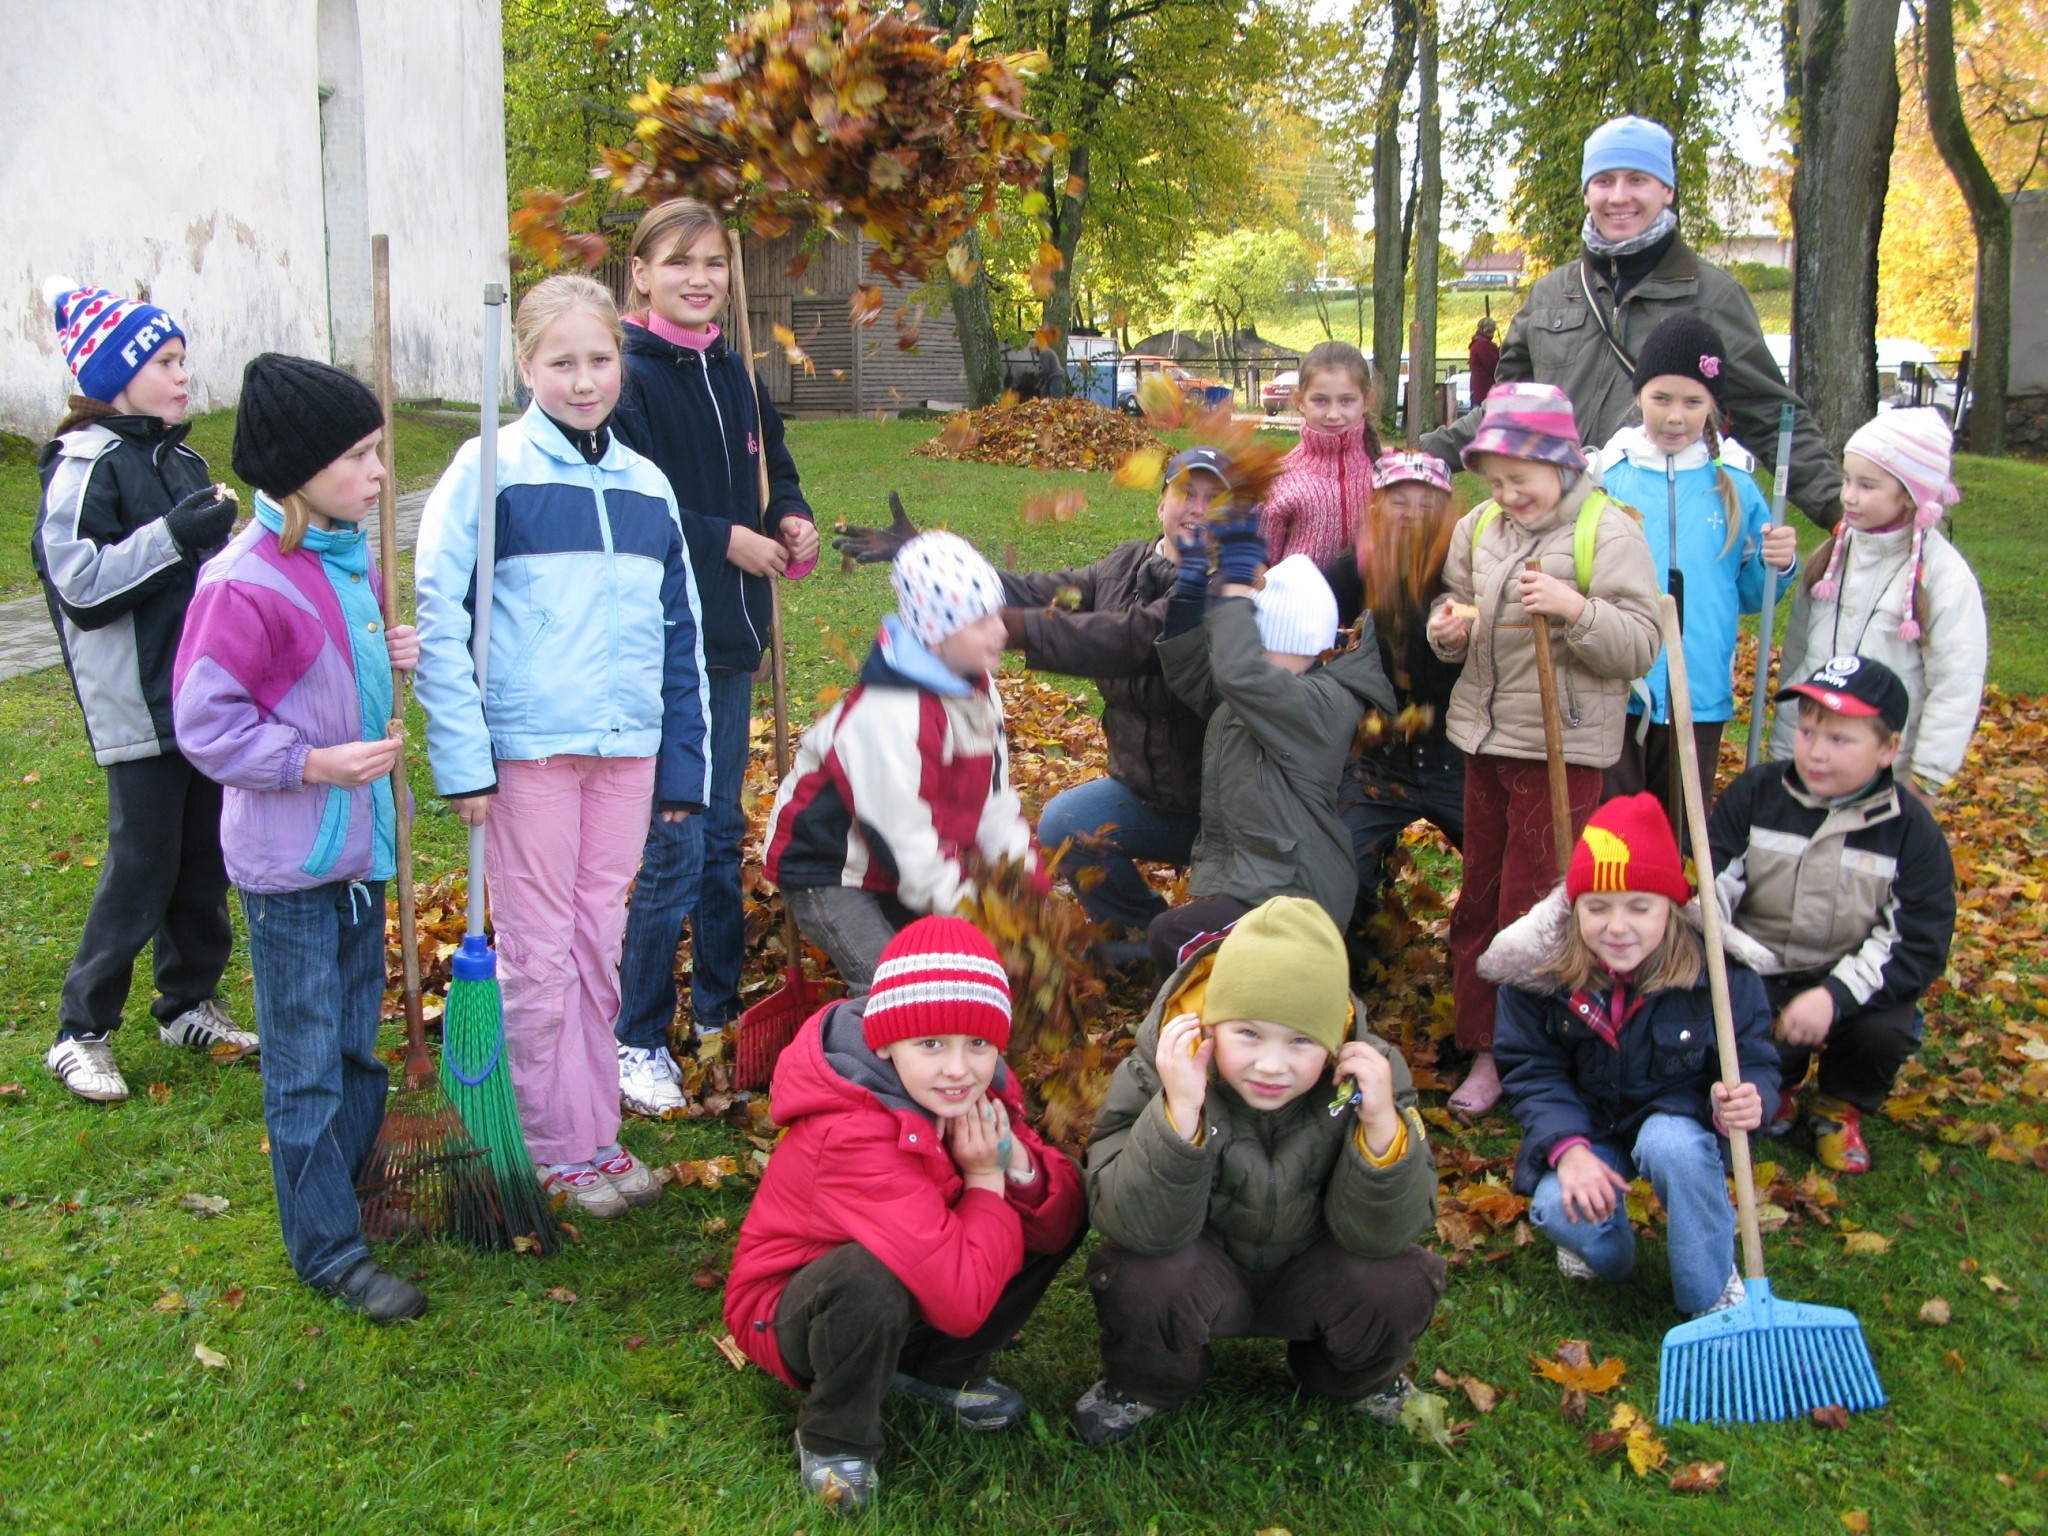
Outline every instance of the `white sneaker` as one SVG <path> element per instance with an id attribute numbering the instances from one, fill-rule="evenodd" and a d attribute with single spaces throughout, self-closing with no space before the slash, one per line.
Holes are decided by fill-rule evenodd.
<path id="1" fill-rule="evenodd" d="M 629 1151 L 619 1147 L 607 1153 L 601 1151 L 594 1165 L 623 1200 L 630 1206 L 648 1206 L 660 1201 L 663 1186 L 650 1169 Z"/>
<path id="2" fill-rule="evenodd" d="M 668 1051 L 662 1048 L 646 1049 L 620 1045 L 617 1049 L 621 1103 L 624 1111 L 653 1119 L 664 1119 L 686 1110 L 688 1101 L 681 1086 L 679 1068 Z"/>
<path id="3" fill-rule="evenodd" d="M 114 1063 L 106 1034 L 67 1037 L 59 1042 L 46 1053 L 46 1067 L 73 1094 L 89 1101 L 111 1103 L 124 1102 L 129 1096 L 129 1088 Z"/>
<path id="4" fill-rule="evenodd" d="M 626 1201 L 593 1162 L 576 1164 L 538 1166 L 543 1194 L 551 1200 L 562 1199 L 594 1218 L 607 1219 L 623 1216 L 629 1210 Z"/>
<path id="5" fill-rule="evenodd" d="M 1559 1245 L 1556 1249 L 1556 1263 L 1559 1273 L 1568 1280 L 1579 1282 L 1590 1282 L 1598 1279 L 1597 1272 L 1582 1256 Z"/>
<path id="6" fill-rule="evenodd" d="M 183 1012 L 158 1029 L 160 1040 L 167 1045 L 209 1052 L 218 1045 L 246 1054 L 257 1054 L 260 1049 L 259 1037 L 253 1032 L 239 1028 L 216 999 L 208 999 Z"/>
<path id="7" fill-rule="evenodd" d="M 1722 1311 L 1742 1303 L 1747 1299 L 1746 1285 L 1739 1270 L 1732 1270 L 1720 1296 L 1706 1310 L 1690 1315 L 1695 1318 Z"/>

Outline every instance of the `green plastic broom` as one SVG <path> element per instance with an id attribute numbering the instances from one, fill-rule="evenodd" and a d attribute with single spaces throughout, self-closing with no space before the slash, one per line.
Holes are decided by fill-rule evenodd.
<path id="1" fill-rule="evenodd" d="M 1670 1329 L 1661 1346 L 1658 1415 L 1659 1422 L 1757 1422 L 1802 1417 L 1814 1409 L 1838 1405 L 1853 1411 L 1881 1407 L 1886 1400 L 1857 1317 L 1847 1310 L 1780 1300 L 1766 1280 L 1747 1133 L 1729 1132 L 1746 1292 L 1744 1301 Z M 1667 594 L 1660 603 L 1671 703 L 1671 728 L 1681 757 L 1683 791 L 1695 860 L 1722 1081 L 1731 1088 L 1741 1082 L 1726 966 L 1682 644 L 1674 601 Z"/>
<path id="2" fill-rule="evenodd" d="M 445 1090 L 483 1154 L 503 1201 L 499 1228 L 515 1247 L 524 1236 L 545 1253 L 557 1247 L 561 1236 L 524 1140 L 505 1050 L 502 1003 L 494 951 L 485 935 L 486 892 L 483 826 L 469 828 L 466 935 L 451 963 L 452 974 L 443 1024 L 442 1074 Z M 499 284 L 486 286 L 480 428 L 474 612 L 471 647 L 480 700 L 486 696 L 495 553 L 498 381 L 504 290 Z"/>

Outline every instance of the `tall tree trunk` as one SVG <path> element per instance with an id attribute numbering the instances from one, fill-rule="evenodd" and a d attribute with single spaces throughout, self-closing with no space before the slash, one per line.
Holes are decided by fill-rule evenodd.
<path id="1" fill-rule="evenodd" d="M 969 404 L 977 407 L 997 402 L 1006 389 L 1001 343 L 996 330 L 993 303 L 977 227 L 969 233 L 964 242 L 974 263 L 973 277 L 965 284 L 949 280 L 949 295 L 962 357 Z M 955 37 L 971 33 L 979 0 L 935 0 L 930 10 L 934 22 Z"/>
<path id="2" fill-rule="evenodd" d="M 1419 0 L 1419 108 L 1417 154 L 1417 204 L 1414 240 L 1415 320 L 1420 346 L 1410 364 L 1417 419 L 1408 432 L 1411 440 L 1435 427 L 1435 359 L 1438 348 L 1438 280 L 1441 195 L 1441 124 L 1438 99 L 1438 0 Z"/>
<path id="3" fill-rule="evenodd" d="M 996 329 L 992 299 L 977 228 L 969 233 L 964 242 L 976 265 L 972 279 L 966 283 L 950 282 L 950 300 L 961 350 L 969 404 L 978 407 L 999 401 L 1006 386 L 1001 343 Z"/>
<path id="4" fill-rule="evenodd" d="M 1837 455 L 1851 432 L 1875 415 L 1878 386 L 1875 351 L 1878 247 L 1900 96 L 1893 48 L 1900 0 L 1799 0 L 1800 98 L 1798 153 L 1792 200 L 1797 253 L 1793 321 L 1799 390 Z"/>
<path id="5" fill-rule="evenodd" d="M 1932 136 L 1968 207 L 1977 245 L 1974 303 L 1974 358 L 1970 381 L 1976 399 L 1969 416 L 1968 441 L 1975 452 L 1998 455 L 2004 451 L 2009 370 L 2013 228 L 2011 210 L 1973 142 L 1960 98 L 1956 72 L 1952 0 L 1923 0 L 1924 36 L 1922 80 Z"/>
<path id="6" fill-rule="evenodd" d="M 1379 416 L 1390 428 L 1398 411 L 1396 392 L 1403 338 L 1406 241 L 1402 218 L 1403 198 L 1399 133 L 1401 101 L 1415 63 L 1417 20 L 1414 0 L 1392 0 L 1393 44 L 1385 65 L 1375 103 L 1375 132 L 1372 165 L 1374 217 L 1373 327 L 1372 363 Z"/>
<path id="7" fill-rule="evenodd" d="M 1061 253 L 1062 264 L 1053 277 L 1053 289 L 1043 302 L 1042 326 L 1062 337 L 1071 327 L 1074 309 L 1073 288 L 1075 260 L 1082 232 L 1091 157 L 1090 146 L 1085 142 L 1072 144 L 1067 160 L 1067 175 L 1061 184 L 1054 184 L 1054 171 L 1048 164 L 1044 187 L 1048 208 L 1057 210 L 1052 220 L 1052 242 Z"/>

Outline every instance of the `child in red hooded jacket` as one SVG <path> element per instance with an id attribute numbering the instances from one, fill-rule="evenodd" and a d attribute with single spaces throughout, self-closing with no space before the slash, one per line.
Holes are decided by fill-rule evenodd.
<path id="1" fill-rule="evenodd" d="M 786 1128 L 744 1222 L 727 1287 L 725 1319 L 741 1349 L 761 1367 L 806 1392 L 795 1436 L 804 1487 L 844 1513 L 866 1507 L 876 1495 L 881 1403 L 892 1390 L 948 1408 L 968 1427 L 995 1431 L 1021 1422 L 1028 1410 L 1023 1394 L 986 1375 L 990 1356 L 1022 1326 L 1085 1230 L 1085 1204 L 1077 1168 L 1026 1125 L 1021 1092 L 1001 1060 L 1010 1033 L 1010 995 L 1004 970 L 990 942 L 965 919 L 930 915 L 907 926 L 885 947 L 866 997 L 834 1003 L 812 1017 L 778 1060 L 772 1091 L 773 1118 Z"/>

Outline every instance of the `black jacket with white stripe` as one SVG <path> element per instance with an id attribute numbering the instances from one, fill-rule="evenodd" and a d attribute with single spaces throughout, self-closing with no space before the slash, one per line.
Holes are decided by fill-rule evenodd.
<path id="1" fill-rule="evenodd" d="M 1834 805 L 1805 791 L 1791 762 L 1763 763 L 1741 775 L 1716 801 L 1708 833 L 1719 896 L 1733 924 L 1771 953 L 1765 975 L 1821 972 L 1839 1017 L 1873 1007 L 1912 1001 L 1924 993 L 1945 969 L 1956 920 L 1955 877 L 1949 846 L 1929 810 L 1898 787 L 1889 768 L 1881 772 L 1868 789 L 1846 804 Z"/>
<path id="2" fill-rule="evenodd" d="M 209 485 L 206 461 L 185 445 L 186 425 L 168 426 L 154 416 L 104 415 L 63 433 L 44 447 L 38 461 L 44 495 L 30 547 L 99 764 L 150 758 L 173 750 L 172 673 L 185 615 L 205 553 L 185 551 L 173 538 L 163 516 L 181 499 Z"/>

